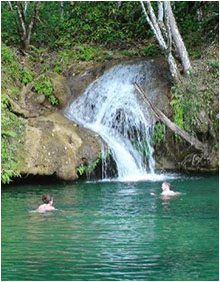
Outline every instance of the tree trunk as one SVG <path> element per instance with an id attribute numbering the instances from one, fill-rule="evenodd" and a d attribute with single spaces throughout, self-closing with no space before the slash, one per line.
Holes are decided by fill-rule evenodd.
<path id="1" fill-rule="evenodd" d="M 27 14 L 27 10 L 29 3 L 29 1 L 25 1 L 24 4 L 20 1 L 16 1 L 15 3 L 15 7 L 17 12 L 18 21 L 16 21 L 17 26 L 19 35 L 20 37 L 20 44 L 21 50 L 25 56 L 27 51 L 30 44 L 31 35 L 34 24 L 37 21 L 40 2 L 38 1 L 34 3 L 34 7 L 30 20 L 28 19 Z M 13 8 L 10 2 L 9 6 L 13 13 Z"/>
<path id="2" fill-rule="evenodd" d="M 181 76 L 179 71 L 175 60 L 171 52 L 170 52 L 167 54 L 164 55 L 166 56 L 169 67 L 169 68 L 171 75 L 173 78 L 175 82 L 180 82 L 181 80 Z"/>
<path id="3" fill-rule="evenodd" d="M 30 42 L 31 41 L 27 39 L 29 38 L 24 37 L 26 38 L 21 38 L 20 41 L 20 47 L 23 53 L 24 53 L 25 55 L 28 50 Z"/>
<path id="4" fill-rule="evenodd" d="M 151 5 L 150 1 L 146 1 L 146 3 L 149 13 L 150 17 L 149 17 L 144 5 L 143 1 L 140 1 L 145 17 L 153 32 L 159 44 L 161 49 L 165 55 L 165 56 L 167 60 L 172 77 L 175 82 L 179 82 L 180 80 L 180 75 L 175 59 L 172 54 L 172 37 L 170 24 L 169 15 L 167 11 L 168 10 L 164 8 L 165 4 L 160 1 L 158 3 L 158 20 L 156 17 L 153 9 Z M 165 12 L 165 25 L 163 21 L 164 15 L 164 10 Z"/>
<path id="5" fill-rule="evenodd" d="M 155 13 L 150 1 L 140 1 L 145 17 L 157 40 L 163 53 L 164 53 L 169 66 L 170 72 L 175 82 L 181 82 L 181 77 L 174 57 L 172 54 L 172 48 L 173 40 L 180 58 L 183 69 L 185 74 L 190 75 L 191 65 L 189 59 L 188 54 L 177 26 L 172 10 L 171 6 L 169 1 L 157 1 L 158 7 L 158 17 L 156 17 Z M 144 3 L 146 3 L 147 8 L 148 12 L 146 11 Z"/>
<path id="6" fill-rule="evenodd" d="M 182 66 L 183 66 L 183 70 L 185 75 L 189 75 L 192 68 L 191 65 L 189 58 L 188 53 L 186 49 L 183 41 L 179 31 L 173 14 L 171 6 L 169 1 L 166 1 L 168 5 L 168 10 L 170 21 L 170 23 L 172 34 L 173 39 L 177 49 L 178 53 L 180 57 Z"/>

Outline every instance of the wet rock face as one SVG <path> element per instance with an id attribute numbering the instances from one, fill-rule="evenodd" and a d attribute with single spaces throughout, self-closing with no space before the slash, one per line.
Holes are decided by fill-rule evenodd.
<path id="1" fill-rule="evenodd" d="M 82 163 L 89 163 L 95 160 L 98 156 L 101 150 L 101 143 L 100 139 L 88 130 L 81 128 L 73 122 L 68 120 L 55 108 L 47 104 L 43 95 L 37 95 L 30 90 L 32 89 L 26 89 L 23 94 L 23 103 L 19 106 L 16 104 L 12 104 L 13 111 L 23 116 L 26 120 L 25 141 L 25 146 L 20 167 L 20 174 L 45 175 L 55 175 L 59 178 L 65 180 L 73 180 L 78 177 L 76 170 Z M 71 103 L 86 90 L 89 84 L 100 76 L 107 70 L 119 62 L 117 59 L 113 61 L 87 68 L 82 69 L 78 74 L 71 75 L 67 78 L 55 74 L 50 77 L 53 84 L 54 94 L 60 101 L 59 109 L 64 109 L 66 105 Z M 156 60 L 152 60 L 152 79 L 142 86 L 147 93 L 147 89 L 157 89 L 157 91 L 151 91 L 151 98 L 152 103 L 165 113 L 168 117 L 172 116 L 172 110 L 169 104 L 170 86 L 170 76 L 165 63 L 160 59 Z M 184 158 L 181 154 L 186 151 L 186 146 L 180 150 L 176 150 L 172 134 L 169 133 L 165 143 L 155 148 L 154 155 L 157 169 L 172 170 L 177 170 L 181 169 L 180 160 Z M 209 131 L 208 119 L 202 111 L 199 115 L 200 125 L 198 131 L 202 133 Z M 217 161 L 212 157 L 209 166 L 216 167 Z M 140 59 L 129 62 L 132 64 L 140 60 Z M 145 107 L 144 103 L 141 104 Z"/>
<path id="2" fill-rule="evenodd" d="M 120 61 L 115 60 L 107 63 L 97 65 L 92 68 L 83 71 L 83 69 L 77 76 L 74 72 L 74 76 L 70 75 L 68 79 L 71 93 L 69 104 L 72 104 L 86 89 L 92 82 L 101 76 L 110 68 L 119 63 L 132 65 L 144 62 L 150 72 L 146 71 L 146 77 L 143 76 L 142 87 L 148 95 L 152 103 L 165 113 L 168 117 L 172 115 L 172 109 L 169 103 L 170 90 L 171 82 L 171 78 L 166 64 L 163 59 L 157 59 L 150 60 L 140 59 L 136 59 Z M 161 159 L 161 151 L 155 149 L 154 156 L 156 163 L 156 169 L 168 169 L 173 170 L 177 168 L 175 160 L 169 154 L 166 158 Z M 140 101 L 140 104 L 144 112 L 147 107 L 146 103 L 142 99 L 137 93 L 137 97 Z M 121 112 L 118 112 L 118 115 L 116 119 L 112 124 L 117 124 L 118 122 L 117 118 L 120 119 Z"/>
<path id="3" fill-rule="evenodd" d="M 52 106 L 49 101 L 44 97 L 46 96 L 32 92 L 32 85 L 30 84 L 23 88 L 21 92 L 19 101 L 10 100 L 11 109 L 15 114 L 19 115 L 25 125 L 25 139 L 24 147 L 20 153 L 20 158 L 19 170 L 20 174 L 48 176 L 46 175 L 55 175 L 61 179 L 66 180 L 73 180 L 77 178 L 77 167 L 84 163 L 89 163 L 93 161 L 98 157 L 100 150 L 99 139 L 87 130 L 80 128 L 75 124 L 65 118 L 59 110 L 65 108 L 70 95 L 70 91 L 66 77 L 57 74 L 52 74 L 50 78 L 53 85 L 54 95 L 59 101 L 59 108 Z"/>
<path id="4" fill-rule="evenodd" d="M 148 90 L 157 89 L 157 90 L 153 92 L 150 98 L 153 104 L 157 105 L 157 107 L 163 111 L 169 116 L 171 115 L 172 111 L 171 107 L 170 107 L 168 98 L 170 94 L 171 78 L 166 64 L 162 58 L 149 60 L 139 58 L 128 60 L 127 59 L 121 60 L 116 59 L 104 63 L 100 63 L 92 66 L 88 69 L 81 69 L 75 72 L 72 69 L 72 75 L 70 72 L 68 75 L 68 81 L 70 89 L 71 94 L 69 99 L 68 104 L 70 104 L 82 94 L 91 83 L 102 75 L 106 71 L 112 67 L 119 63 L 134 64 L 140 63 L 145 61 L 151 65 L 152 77 L 151 81 L 145 81 L 147 82 L 141 86 L 148 92 Z"/>
<path id="5" fill-rule="evenodd" d="M 90 64 L 89 66 L 85 65 L 80 66 L 73 69 L 67 74 L 68 80 L 68 82 L 70 89 L 71 94 L 69 99 L 68 104 L 70 104 L 82 94 L 86 89 L 89 85 L 91 83 L 100 76 L 108 69 L 118 63 L 120 61 L 116 59 L 108 62 L 95 64 L 93 65 Z"/>
<path id="6" fill-rule="evenodd" d="M 59 113 L 57 112 L 45 117 L 40 117 L 32 120 L 26 125 L 25 140 L 25 146 L 24 159 L 20 165 L 20 174 L 45 175 L 54 175 L 64 180 L 73 180 L 77 178 L 76 168 L 85 162 L 90 162 L 97 158 L 100 151 L 99 142 L 91 133 L 81 128 L 78 128 L 74 123 L 70 122 Z"/>

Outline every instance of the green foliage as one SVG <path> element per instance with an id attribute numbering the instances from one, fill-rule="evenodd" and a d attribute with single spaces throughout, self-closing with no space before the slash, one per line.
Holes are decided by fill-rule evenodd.
<path id="1" fill-rule="evenodd" d="M 47 52 L 48 51 L 47 48 L 43 48 L 41 47 L 37 48 L 37 47 L 33 45 L 29 45 L 29 52 L 31 56 L 35 56 L 37 53 L 37 55 L 41 55 Z"/>
<path id="2" fill-rule="evenodd" d="M 63 61 L 67 67 L 69 65 L 72 57 L 72 53 L 71 50 L 67 49 L 63 49 L 65 50 L 61 50 L 58 54 L 58 59 L 59 61 Z"/>
<path id="3" fill-rule="evenodd" d="M 98 159 L 94 160 L 93 162 L 89 163 L 87 169 L 87 173 L 91 173 L 97 166 L 100 161 L 99 157 Z"/>
<path id="4" fill-rule="evenodd" d="M 61 17 L 61 6 L 59 1 L 47 1 L 40 3 L 39 14 L 40 21 L 37 22 L 34 30 L 31 35 L 32 43 L 30 44 L 40 47 L 48 46 L 52 49 L 60 47 L 69 48 L 74 45 L 87 43 L 104 44 L 109 44 L 120 45 L 121 42 L 132 42 L 133 39 L 146 38 L 149 34 L 149 28 L 142 28 L 147 25 L 139 3 L 126 1 L 120 3 L 112 1 L 103 2 L 95 1 L 86 2 L 80 1 L 72 3 L 71 1 L 64 1 L 64 18 Z M 2 29 L 3 41 L 8 44 L 18 44 L 19 38 L 17 32 L 16 21 L 13 19 L 18 15 L 10 11 L 9 6 L 6 2 L 2 4 Z M 33 3 L 30 2 L 28 10 L 29 15 L 31 14 Z"/>
<path id="5" fill-rule="evenodd" d="M 78 172 L 81 177 L 84 173 L 86 169 L 86 165 L 85 164 L 81 164 L 77 169 L 77 174 Z"/>
<path id="6" fill-rule="evenodd" d="M 213 74 L 215 78 L 218 78 L 219 76 L 219 60 L 215 60 L 217 61 L 208 61 L 208 65 L 211 67 L 210 70 Z"/>
<path id="7" fill-rule="evenodd" d="M 191 83 L 193 82 L 187 84 L 187 90 L 182 84 L 176 85 L 172 88 L 173 97 L 170 103 L 171 107 L 172 106 L 174 114 L 173 117 L 174 123 L 178 125 L 181 128 L 185 130 L 193 135 L 195 134 L 195 125 L 196 127 L 195 113 L 199 111 L 199 106 L 200 104 L 195 102 L 195 100 L 194 100 L 197 95 L 196 90 L 194 83 Z M 180 137 L 176 135 L 176 140 L 179 141 L 182 139 Z"/>
<path id="8" fill-rule="evenodd" d="M 134 57 L 139 55 L 139 50 L 136 48 L 130 48 L 128 49 L 124 49 L 120 51 L 120 54 L 127 57 Z"/>
<path id="9" fill-rule="evenodd" d="M 76 53 L 74 54 L 74 58 L 77 59 L 85 61 L 89 61 L 94 59 L 97 54 L 97 49 L 92 47 L 84 46 L 77 46 L 76 49 Z"/>
<path id="10" fill-rule="evenodd" d="M 72 6 L 68 16 L 68 20 L 64 22 L 64 31 L 68 30 L 71 35 L 63 34 L 59 37 L 59 42 L 56 44 L 63 44 L 63 42 L 82 43 L 88 42 L 88 44 L 95 43 L 108 44 L 112 43 L 117 44 L 123 40 L 130 41 L 135 37 L 137 37 L 141 34 L 147 34 L 145 30 L 142 27 L 143 20 L 141 8 L 139 3 L 125 2 L 121 3 L 120 8 L 117 7 L 118 3 L 109 1 L 107 2 L 94 2 L 89 4 L 85 2 L 77 2 Z M 87 15 L 85 20 L 83 15 Z"/>
<path id="11" fill-rule="evenodd" d="M 2 41 L 6 44 L 15 45 L 19 43 L 19 36 L 17 32 L 16 23 L 14 19 L 13 14 L 10 9 L 8 4 L 7 1 L 1 1 L 1 26 L 2 24 L 1 35 Z"/>
<path id="12" fill-rule="evenodd" d="M 155 57 L 160 51 L 160 50 L 157 44 L 154 44 L 150 42 L 151 43 L 146 44 L 148 45 L 144 47 L 143 50 L 143 54 L 147 56 L 150 56 Z"/>
<path id="13" fill-rule="evenodd" d="M 170 104 L 173 108 L 174 112 L 174 123 L 176 124 L 181 128 L 183 128 L 183 109 L 179 102 L 180 101 L 176 98 L 173 98 Z"/>
<path id="14" fill-rule="evenodd" d="M 158 144 L 165 140 L 165 125 L 162 123 L 158 122 L 154 127 L 154 130 L 152 135 L 151 142 L 153 145 Z"/>
<path id="15" fill-rule="evenodd" d="M 98 157 L 93 161 L 89 163 L 85 163 L 80 165 L 77 169 L 77 173 L 81 176 L 85 173 L 88 175 L 92 173 L 97 167 L 99 163 L 103 160 L 107 159 L 109 157 L 108 153 L 104 152 L 105 153 L 100 153 Z"/>
<path id="16" fill-rule="evenodd" d="M 1 60 L 3 64 L 8 64 L 12 63 L 13 59 L 14 56 L 12 51 L 3 43 L 1 45 Z"/>
<path id="17" fill-rule="evenodd" d="M 58 104 L 59 101 L 58 100 L 53 94 L 53 86 L 51 80 L 44 75 L 41 75 L 35 82 L 33 86 L 34 90 L 35 91 L 40 94 L 42 94 L 46 96 L 52 105 L 54 105 Z"/>
<path id="18" fill-rule="evenodd" d="M 57 73 L 61 73 L 64 69 L 74 63 L 75 60 L 89 61 L 94 59 L 98 56 L 98 52 L 97 48 L 85 45 L 77 45 L 77 46 L 71 49 L 64 49 L 60 51 L 59 52 L 56 59 L 54 60 L 53 64 L 54 68 L 53 71 Z"/>
<path id="19" fill-rule="evenodd" d="M 53 71 L 57 73 L 61 73 L 62 71 L 62 67 L 60 61 L 61 60 L 56 59 L 54 62 L 54 67 Z"/>
<path id="20" fill-rule="evenodd" d="M 8 110 L 9 104 L 8 99 L 6 95 L 2 95 L 1 104 L 1 166 L 1 180 L 3 184 L 11 182 L 13 177 L 20 176 L 17 170 L 18 166 L 18 158 L 19 160 L 18 153 L 19 147 L 23 145 L 24 128 L 22 123 L 18 120 L 17 116 L 12 113 Z M 14 142 L 16 139 L 16 145 Z"/>
<path id="21" fill-rule="evenodd" d="M 6 89 L 9 83 L 14 83 L 14 81 L 18 80 L 17 75 L 21 73 L 19 73 L 19 68 L 15 61 L 14 55 L 11 49 L 7 47 L 4 43 L 2 43 L 1 48 L 1 52 L 2 66 L 1 64 L 2 69 L 1 70 L 3 78 L 3 83 Z"/>
<path id="22" fill-rule="evenodd" d="M 40 3 L 39 12 L 39 22 L 38 20 L 31 35 L 32 45 L 43 48 L 48 47 L 51 49 L 62 48 L 66 49 L 79 44 L 98 44 L 116 46 L 126 45 L 129 43 L 138 42 L 152 37 L 152 32 L 147 23 L 139 2 L 137 1 L 82 1 L 64 1 L 64 18 L 60 17 L 62 9 L 59 1 L 46 1 Z M 181 33 L 190 46 L 203 36 L 208 34 L 207 38 L 211 40 L 215 36 L 218 31 L 218 18 L 219 14 L 218 7 L 218 1 L 174 1 L 172 4 L 174 14 L 176 18 Z M 2 39 L 4 43 L 12 45 L 18 45 L 19 41 L 15 17 L 18 17 L 15 9 L 13 13 L 9 7 L 7 1 L 2 1 Z M 27 11 L 29 19 L 33 10 L 34 2 L 30 2 Z M 152 48 L 146 48 L 146 55 L 154 56 L 156 51 Z M 193 31 L 196 39 L 193 41 L 191 35 Z M 156 3 L 152 2 L 155 10 L 157 10 Z"/>
<path id="23" fill-rule="evenodd" d="M 25 66 L 21 72 L 21 76 L 20 79 L 21 83 L 25 85 L 29 83 L 33 80 L 33 75 Z"/>
<path id="24" fill-rule="evenodd" d="M 191 59 L 195 60 L 198 59 L 200 59 L 202 56 L 202 51 L 198 48 L 194 49 L 196 50 L 191 51 L 191 57 L 190 55 Z"/>
<path id="25" fill-rule="evenodd" d="M 8 86 L 14 85 L 13 86 L 19 87 L 22 85 L 20 84 L 25 85 L 33 80 L 34 76 L 34 73 L 30 71 L 28 67 L 26 65 L 25 67 L 20 63 L 19 62 L 19 58 L 13 53 L 12 49 L 7 46 L 3 43 L 2 44 L 1 48 L 2 60 L 2 88 L 9 90 L 8 89 L 12 88 Z"/>
<path id="26" fill-rule="evenodd" d="M 187 47 L 192 49 L 196 46 L 200 46 L 202 42 L 208 43 L 212 41 L 216 36 L 218 32 L 219 24 L 219 5 L 217 1 L 176 1 L 172 2 L 172 6 L 175 18 L 176 18 L 177 22 L 180 32 L 183 37 Z M 200 51 L 196 55 L 194 52 L 193 56 L 195 59 L 200 57 Z"/>
<path id="27" fill-rule="evenodd" d="M 172 89 L 172 96 L 171 105 L 173 109 L 174 114 L 173 118 L 175 123 L 192 135 L 196 135 L 201 125 L 201 122 L 206 122 L 214 128 L 211 129 L 215 131 L 216 136 L 218 136 L 218 91 L 219 87 L 218 80 L 219 73 L 218 60 L 214 61 L 200 60 L 202 61 L 195 66 L 194 71 L 191 75 L 190 79 L 184 80 L 181 84 L 175 85 Z M 202 112 L 206 114 L 206 120 L 200 120 L 200 115 Z"/>

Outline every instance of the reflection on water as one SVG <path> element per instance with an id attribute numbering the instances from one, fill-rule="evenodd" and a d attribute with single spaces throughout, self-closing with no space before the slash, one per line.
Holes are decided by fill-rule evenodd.
<path id="1" fill-rule="evenodd" d="M 2 190 L 2 280 L 38 280 L 42 281 L 107 280 L 159 280 L 163 281 L 176 280 L 218 280 L 218 177 L 200 178 L 175 179 L 172 183 L 175 190 L 183 193 L 178 196 L 168 200 L 150 196 L 150 191 L 159 196 L 161 183 L 153 182 L 111 183 L 75 183 L 66 185 L 10 187 Z M 40 203 L 41 195 L 46 192 L 53 194 L 55 207 L 60 209 L 54 212 L 45 214 L 32 213 L 28 212 L 35 209 Z"/>

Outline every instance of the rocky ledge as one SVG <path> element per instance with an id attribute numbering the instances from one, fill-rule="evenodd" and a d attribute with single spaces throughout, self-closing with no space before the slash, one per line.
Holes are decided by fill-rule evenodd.
<path id="1" fill-rule="evenodd" d="M 76 169 L 83 163 L 89 163 L 98 157 L 100 150 L 99 142 L 95 136 L 87 130 L 80 128 L 74 123 L 69 121 L 59 112 L 55 112 L 47 116 L 36 118 L 27 122 L 25 129 L 25 142 L 24 146 L 25 150 L 25 157 L 20 167 L 20 174 L 45 175 L 55 175 L 59 178 L 65 180 L 73 180 L 77 178 L 77 174 Z"/>
<path id="2" fill-rule="evenodd" d="M 65 118 L 62 113 L 62 108 L 66 105 L 70 92 L 67 80 L 62 76 L 55 74 L 51 76 L 54 90 L 54 95 L 59 101 L 59 107 L 53 107 L 45 97 L 45 96 L 34 92 L 31 84 L 23 88 L 19 100 L 9 100 L 11 109 L 20 119 L 24 126 L 24 144 L 23 148 L 19 153 L 19 163 L 18 172 L 22 175 L 36 175 L 45 176 L 54 175 L 63 180 L 73 180 L 77 179 L 77 168 L 84 163 L 90 163 L 98 158 L 100 150 L 100 142 L 99 138 L 89 131 L 83 128 Z M 14 142 L 16 146 L 16 140 Z"/>

